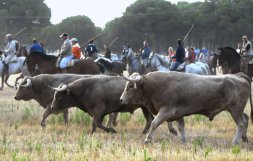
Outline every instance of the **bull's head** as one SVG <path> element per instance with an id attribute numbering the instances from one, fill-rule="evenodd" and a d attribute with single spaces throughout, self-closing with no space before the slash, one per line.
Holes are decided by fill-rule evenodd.
<path id="1" fill-rule="evenodd" d="M 32 78 L 30 77 L 25 77 L 22 82 L 21 82 L 14 98 L 14 99 L 19 100 L 23 100 L 27 101 L 31 99 L 33 99 L 33 89 L 31 88 L 32 86 Z"/>
<path id="2" fill-rule="evenodd" d="M 143 76 L 142 76 L 137 73 L 134 73 L 128 78 L 124 76 L 123 77 L 129 82 L 127 82 L 124 90 L 120 98 L 121 103 L 124 104 L 144 104 L 144 100 L 143 89 Z"/>
<path id="3" fill-rule="evenodd" d="M 64 110 L 66 108 L 73 106 L 73 102 L 72 100 L 71 102 L 72 98 L 70 95 L 71 90 L 70 89 L 67 84 L 61 84 L 59 87 L 55 88 L 51 87 L 54 91 L 55 89 L 54 97 L 51 105 L 51 109 L 54 110 Z"/>

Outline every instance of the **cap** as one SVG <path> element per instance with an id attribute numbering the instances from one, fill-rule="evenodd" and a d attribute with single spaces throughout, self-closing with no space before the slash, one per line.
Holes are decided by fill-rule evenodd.
<path id="1" fill-rule="evenodd" d="M 241 38 L 246 39 L 247 39 L 247 36 L 245 35 Z"/>
<path id="2" fill-rule="evenodd" d="M 69 41 L 73 42 L 71 41 L 77 42 L 77 38 L 73 38 Z"/>
<path id="3" fill-rule="evenodd" d="M 61 34 L 59 37 L 67 36 L 66 37 L 69 35 L 66 33 Z"/>

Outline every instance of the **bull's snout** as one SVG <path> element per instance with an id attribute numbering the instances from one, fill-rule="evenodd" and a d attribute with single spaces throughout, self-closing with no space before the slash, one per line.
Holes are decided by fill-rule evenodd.
<path id="1" fill-rule="evenodd" d="M 19 99 L 16 95 L 14 98 L 15 100 L 19 100 Z"/>
<path id="2" fill-rule="evenodd" d="M 120 97 L 120 100 L 121 104 L 127 104 L 127 103 L 124 98 Z"/>

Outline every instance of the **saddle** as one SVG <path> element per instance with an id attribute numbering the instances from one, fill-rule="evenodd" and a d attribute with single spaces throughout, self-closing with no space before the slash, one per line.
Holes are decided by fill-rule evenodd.
<path id="1" fill-rule="evenodd" d="M 80 59 L 72 59 L 67 63 L 67 67 L 72 67 L 76 64 L 75 63 L 80 61 Z"/>
<path id="2" fill-rule="evenodd" d="M 181 64 L 177 67 L 176 71 L 184 71 L 185 70 L 186 62 L 185 62 Z"/>

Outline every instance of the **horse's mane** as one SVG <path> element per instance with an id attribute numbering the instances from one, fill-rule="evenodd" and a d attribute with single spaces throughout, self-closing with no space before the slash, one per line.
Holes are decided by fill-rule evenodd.
<path id="1" fill-rule="evenodd" d="M 156 53 L 153 55 L 156 56 L 161 64 L 162 66 L 166 66 L 169 67 L 170 66 L 169 62 L 168 62 L 163 58 L 161 58 L 163 57 Z"/>
<path id="2" fill-rule="evenodd" d="M 51 60 L 56 60 L 57 58 L 57 57 L 53 55 L 49 55 L 40 53 L 32 53 L 30 54 L 31 56 L 38 55 L 50 61 Z"/>
<path id="3" fill-rule="evenodd" d="M 236 51 L 234 48 L 230 47 L 224 47 L 219 49 L 224 50 L 222 49 L 227 50 L 233 51 L 231 52 L 227 52 L 223 53 L 223 54 L 231 56 L 234 55 L 238 58 L 240 59 L 240 54 L 237 52 Z"/>

